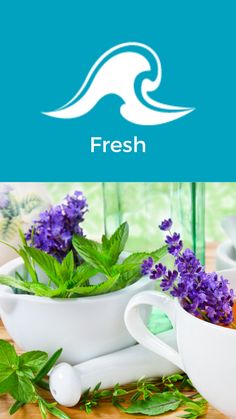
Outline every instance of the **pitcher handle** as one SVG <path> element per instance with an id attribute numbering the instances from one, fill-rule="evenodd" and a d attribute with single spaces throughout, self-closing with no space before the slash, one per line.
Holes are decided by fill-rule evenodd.
<path id="1" fill-rule="evenodd" d="M 184 367 L 179 353 L 169 345 L 165 343 L 155 335 L 150 332 L 145 325 L 141 317 L 139 307 L 141 305 L 150 305 L 158 308 L 168 316 L 173 326 L 175 326 L 175 318 L 176 310 L 174 301 L 168 296 L 156 291 L 143 291 L 132 297 L 126 308 L 124 318 L 126 326 L 130 334 L 140 343 L 145 347 L 170 361 L 184 371 Z"/>

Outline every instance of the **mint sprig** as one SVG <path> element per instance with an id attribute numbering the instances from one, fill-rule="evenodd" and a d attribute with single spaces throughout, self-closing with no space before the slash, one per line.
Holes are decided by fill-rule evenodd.
<path id="1" fill-rule="evenodd" d="M 126 259 L 121 262 L 119 260 L 121 254 L 125 248 L 128 239 L 129 231 L 128 223 L 124 221 L 109 238 L 103 235 L 100 243 L 82 236 L 76 235 L 73 236 L 73 249 L 66 256 L 61 263 L 54 257 L 37 248 L 27 246 L 23 233 L 19 232 L 22 243 L 19 249 L 14 248 L 18 254 L 22 256 L 28 276 L 25 278 L 17 272 L 15 277 L 4 275 L 0 275 L 0 283 L 33 295 L 42 296 L 53 298 L 68 298 L 99 295 L 119 290 L 134 283 L 142 277 L 140 266 L 143 260 L 150 256 L 157 262 L 167 254 L 167 246 L 164 246 L 152 252 L 140 252 L 129 255 Z M 47 283 L 40 282 L 38 276 L 41 276 L 36 268 L 36 264 L 47 275 L 48 279 Z M 89 280 L 97 274 L 102 274 L 104 280 L 97 284 Z M 75 259 L 80 261 L 82 257 L 82 263 L 78 266 L 75 265 Z"/>
<path id="2" fill-rule="evenodd" d="M 9 410 L 9 412 L 12 416 L 15 413 L 26 403 L 38 403 L 42 417 L 46 418 L 48 412 L 62 419 L 69 419 L 68 415 L 67 415 L 56 407 L 56 403 L 49 403 L 42 398 L 39 389 L 41 385 L 45 388 L 45 384 L 42 380 L 48 373 L 60 356 L 62 351 L 61 349 L 56 352 L 49 358 L 47 353 L 40 351 L 30 351 L 18 356 L 13 345 L 6 341 L 0 339 L 0 394 L 9 394 L 16 400 Z"/>
<path id="3" fill-rule="evenodd" d="M 184 409 L 184 414 L 181 416 L 181 411 L 179 416 L 187 419 L 198 419 L 206 413 L 207 407 L 207 402 L 196 392 L 187 396 L 181 391 L 185 389 L 193 390 L 191 383 L 186 375 L 175 374 L 167 377 L 163 377 L 160 381 L 150 380 L 140 380 L 136 383 L 128 385 L 122 387 L 117 383 L 112 390 L 100 390 L 101 383 L 97 384 L 93 390 L 89 389 L 85 391 L 80 401 L 80 409 L 89 413 L 104 401 L 113 403 L 112 404 L 123 412 L 132 415 L 158 416 L 168 412 L 175 411 L 180 407 Z"/>

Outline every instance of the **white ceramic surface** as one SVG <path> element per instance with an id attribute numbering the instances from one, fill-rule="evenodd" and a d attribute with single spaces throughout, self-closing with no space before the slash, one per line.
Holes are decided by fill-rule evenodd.
<path id="1" fill-rule="evenodd" d="M 222 227 L 225 232 L 233 244 L 233 245 L 236 250 L 236 215 L 230 215 L 225 217 L 224 217 L 221 222 Z"/>
<path id="2" fill-rule="evenodd" d="M 3 322 L 10 335 L 20 348 L 24 350 L 44 350 L 51 354 L 60 347 L 64 348 L 60 360 L 74 364 L 121 349 L 125 348 L 135 343 L 135 341 L 128 332 L 125 326 L 123 317 L 125 308 L 130 298 L 140 291 L 154 288 L 154 282 L 144 277 L 136 283 L 122 290 L 104 295 L 70 299 L 53 299 L 21 294 L 14 294 L 11 288 L 0 285 L 0 314 Z M 0 273 L 13 275 L 16 271 L 20 272 L 24 266 L 20 258 L 6 264 L 0 269 Z M 149 309 L 145 308 L 142 313 L 145 319 L 148 317 Z"/>
<path id="3" fill-rule="evenodd" d="M 236 330 L 226 328 L 208 323 L 191 315 L 184 310 L 176 299 L 174 300 L 167 296 L 154 291 L 147 291 L 136 295 L 129 301 L 125 314 L 125 319 L 126 325 L 129 331 L 134 337 L 138 341 L 145 347 L 166 358 L 177 365 L 187 373 L 194 385 L 202 395 L 207 400 L 220 411 L 234 419 L 236 418 L 236 405 L 235 388 L 236 366 Z M 178 351 L 163 342 L 157 337 L 151 334 L 145 326 L 139 314 L 139 306 L 144 304 L 146 304 L 157 307 L 164 311 L 169 317 L 176 331 Z M 222 274 L 229 279 L 232 287 L 236 293 L 236 269 L 223 271 Z"/>
<path id="4" fill-rule="evenodd" d="M 216 266 L 217 270 L 221 270 L 233 268 L 236 268 L 236 250 L 232 242 L 230 241 L 224 241 L 217 247 L 216 256 Z"/>
<path id="5" fill-rule="evenodd" d="M 84 362 L 73 367 L 66 363 L 59 364 L 51 371 L 49 379 L 50 390 L 56 401 L 62 405 L 70 407 L 76 405 L 79 401 L 82 393 L 89 388 L 94 388 L 97 383 L 101 382 L 101 389 L 114 387 L 117 382 L 121 385 L 136 381 L 143 377 L 160 377 L 177 373 L 180 370 L 172 363 L 140 345 L 134 345 L 128 348 Z M 173 330 L 159 334 L 160 339 L 177 349 L 175 334 Z"/>

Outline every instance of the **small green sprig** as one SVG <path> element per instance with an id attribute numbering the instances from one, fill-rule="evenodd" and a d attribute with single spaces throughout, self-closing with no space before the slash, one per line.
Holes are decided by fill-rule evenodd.
<path id="1" fill-rule="evenodd" d="M 206 413 L 207 406 L 207 402 L 196 392 L 187 396 L 181 391 L 185 389 L 193 389 L 192 384 L 186 375 L 175 374 L 167 377 L 163 377 L 160 381 L 148 380 L 140 380 L 137 383 L 121 387 L 117 383 L 113 389 L 105 390 L 100 390 L 101 383 L 97 384 L 93 390 L 88 389 L 83 395 L 80 401 L 80 409 L 89 413 L 103 401 L 108 401 L 125 413 L 130 414 L 143 414 L 149 416 L 157 416 L 167 412 L 174 411 L 180 407 L 184 407 L 185 415 L 179 416 L 188 419 L 198 419 Z"/>
<path id="2" fill-rule="evenodd" d="M 144 258 L 150 256 L 157 262 L 167 254 L 167 245 L 150 253 L 145 252 L 135 253 L 131 254 L 120 263 L 119 258 L 125 247 L 129 233 L 129 228 L 126 222 L 119 226 L 110 238 L 103 235 L 100 243 L 75 234 L 73 240 L 73 247 L 75 248 L 68 253 L 61 263 L 57 259 L 41 250 L 28 246 L 23 233 L 19 231 L 22 244 L 18 249 L 6 243 L 11 247 L 23 258 L 24 264 L 28 274 L 25 279 L 16 272 L 16 277 L 3 275 L 0 275 L 0 283 L 33 295 L 51 297 L 68 298 L 99 295 L 119 290 L 137 281 L 142 275 L 140 270 L 140 266 Z M 40 282 L 38 271 L 35 266 L 40 267 L 48 277 L 48 282 L 44 283 Z M 104 280 L 99 284 L 90 283 L 90 279 L 97 274 L 102 274 Z M 83 262 L 78 266 L 76 266 L 74 256 L 75 252 Z"/>
<path id="3" fill-rule="evenodd" d="M 62 349 L 58 350 L 49 358 L 46 352 L 40 351 L 30 351 L 18 356 L 13 345 L 4 340 L 0 340 L 0 394 L 9 394 L 16 400 L 9 410 L 10 415 L 14 414 L 23 406 L 27 403 L 37 403 L 38 405 L 43 419 L 47 419 L 47 412 L 61 419 L 69 419 L 68 415 L 56 407 L 57 403 L 48 403 L 40 394 L 40 387 L 48 389 L 47 381 L 43 379 L 48 373 L 61 355 Z"/>

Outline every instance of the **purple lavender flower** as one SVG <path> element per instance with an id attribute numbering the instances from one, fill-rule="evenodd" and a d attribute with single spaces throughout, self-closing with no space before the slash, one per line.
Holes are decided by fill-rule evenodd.
<path id="1" fill-rule="evenodd" d="M 163 290 L 164 291 L 168 291 L 173 285 L 178 276 L 178 272 L 175 270 L 172 271 L 168 270 L 168 271 L 163 277 L 160 285 Z"/>
<path id="2" fill-rule="evenodd" d="M 83 235 L 83 231 L 79 224 L 84 220 L 84 215 L 88 209 L 86 199 L 81 192 L 75 191 L 73 195 L 65 197 L 65 202 L 41 213 L 38 220 L 36 220 L 26 235 L 26 240 L 30 242 L 30 246 L 40 249 L 52 255 L 60 261 L 65 257 L 72 248 L 72 238 L 73 234 Z"/>
<path id="3" fill-rule="evenodd" d="M 179 254 L 183 247 L 183 243 L 181 239 L 180 238 L 180 234 L 174 233 L 170 237 L 170 235 L 167 236 L 165 242 L 166 243 L 168 244 L 168 251 L 171 255 L 176 256 Z"/>
<path id="4" fill-rule="evenodd" d="M 233 322 L 233 315 L 234 291 L 230 289 L 228 280 L 214 272 L 212 273 L 206 273 L 204 268 L 191 249 L 185 249 L 182 253 L 183 243 L 179 234 L 170 232 L 165 241 L 168 245 L 168 252 L 175 257 L 175 269 L 171 271 L 161 264 L 157 264 L 154 269 L 151 269 L 150 276 L 151 279 L 160 279 L 160 285 L 163 291 L 169 291 L 172 296 L 178 298 L 185 310 L 194 315 L 203 318 L 211 323 L 227 325 Z M 161 230 L 164 222 L 172 220 L 164 220 L 161 224 L 160 228 Z"/>
<path id="5" fill-rule="evenodd" d="M 160 263 L 158 264 L 156 264 L 154 269 L 152 270 L 150 275 L 150 279 L 158 279 L 162 277 L 164 274 L 165 276 L 166 270 L 166 266 L 165 266 Z"/>
<path id="6" fill-rule="evenodd" d="M 153 266 L 153 259 L 150 257 L 147 258 L 149 259 L 144 260 L 141 266 L 141 271 L 142 275 L 146 275 L 151 273 L 151 270 Z"/>
<path id="7" fill-rule="evenodd" d="M 172 224 L 173 224 L 171 219 L 170 218 L 168 219 L 163 220 L 161 224 L 159 226 L 160 229 L 164 231 L 170 230 L 172 226 Z"/>

